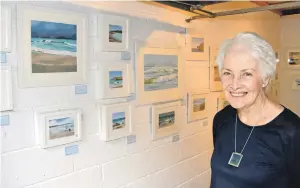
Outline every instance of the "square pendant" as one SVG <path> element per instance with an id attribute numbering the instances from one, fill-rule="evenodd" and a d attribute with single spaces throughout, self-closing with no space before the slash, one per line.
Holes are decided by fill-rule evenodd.
<path id="1" fill-rule="evenodd" d="M 235 152 L 233 152 L 229 160 L 228 164 L 232 166 L 239 167 L 239 165 L 242 159 L 243 155 L 239 153 Z"/>

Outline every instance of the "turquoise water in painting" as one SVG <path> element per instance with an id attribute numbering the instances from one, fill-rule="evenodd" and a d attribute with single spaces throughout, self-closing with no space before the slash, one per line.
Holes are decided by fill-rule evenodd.
<path id="1" fill-rule="evenodd" d="M 60 55 L 69 55 L 76 56 L 77 47 L 76 44 L 76 40 L 66 39 L 59 39 L 41 38 L 33 38 L 32 37 L 31 42 L 32 51 Z"/>

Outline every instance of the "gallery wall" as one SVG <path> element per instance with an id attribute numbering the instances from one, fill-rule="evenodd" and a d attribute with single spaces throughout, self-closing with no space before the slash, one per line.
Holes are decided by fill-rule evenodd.
<path id="1" fill-rule="evenodd" d="M 174 188 L 209 187 L 210 179 L 210 157 L 213 149 L 211 128 L 213 116 L 220 107 L 218 102 L 221 92 L 211 89 L 211 59 L 208 52 L 198 60 L 186 55 L 183 60 L 182 86 L 180 92 L 181 98 L 179 102 L 177 121 L 179 128 L 178 133 L 153 141 L 151 115 L 155 107 L 151 104 L 141 104 L 137 101 L 138 95 L 136 85 L 137 80 L 136 73 L 137 63 L 136 44 L 145 44 L 149 47 L 155 48 L 172 49 L 185 48 L 188 44 L 189 35 L 194 36 L 204 37 L 206 46 L 216 49 L 226 37 L 231 37 L 241 31 L 255 31 L 268 39 L 277 49 L 280 45 L 280 30 L 279 17 L 271 13 L 259 13 L 208 20 L 197 20 L 189 24 L 183 21 L 188 17 L 179 13 L 137 2 L 124 3 L 92 2 L 76 2 L 77 5 L 66 3 L 52 3 L 30 3 L 34 6 L 64 10 L 86 14 L 88 18 L 88 57 L 86 74 L 88 79 L 83 88 L 74 84 L 62 86 L 19 88 L 19 54 L 18 50 L 20 43 L 17 39 L 16 3 L 5 3 L 12 8 L 12 13 L 11 52 L 6 54 L 6 62 L 1 66 L 12 66 L 12 92 L 13 110 L 2 112 L 0 116 L 9 116 L 9 122 L 1 125 L 1 188 L 72 188 L 78 187 L 100 188 Z M 69 106 L 82 109 L 82 140 L 54 147 L 43 149 L 37 137 L 39 131 L 36 127 L 35 112 L 48 107 L 59 108 Z M 130 103 L 131 114 L 132 136 L 106 141 L 101 139 L 100 116 L 98 104 Z M 102 67 L 111 65 L 117 62 L 128 65 L 132 73 L 129 79 L 131 83 L 129 96 L 112 99 L 101 99 L 97 98 L 99 71 Z M 100 49 L 98 32 L 101 28 L 101 24 L 97 24 L 98 15 L 108 18 L 113 15 L 119 15 L 130 21 L 128 47 L 125 52 L 105 52 Z M 203 118 L 192 122 L 188 122 L 187 92 L 195 92 L 202 91 L 207 94 L 206 107 L 207 111 Z M 234 4 L 225 4 L 224 6 L 237 6 Z"/>

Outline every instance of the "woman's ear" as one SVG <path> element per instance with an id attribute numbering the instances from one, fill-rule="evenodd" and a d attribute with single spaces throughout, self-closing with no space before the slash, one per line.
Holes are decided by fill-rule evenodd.
<path id="1" fill-rule="evenodd" d="M 264 89 L 267 85 L 268 87 L 268 85 L 270 82 L 271 78 L 269 77 L 267 77 L 267 78 L 263 80 L 263 84 L 262 86 Z"/>

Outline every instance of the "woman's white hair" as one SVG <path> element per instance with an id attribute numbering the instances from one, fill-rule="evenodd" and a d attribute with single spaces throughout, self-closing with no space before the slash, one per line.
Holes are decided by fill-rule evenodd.
<path id="1" fill-rule="evenodd" d="M 262 79 L 267 79 L 267 78 L 271 79 L 274 77 L 277 63 L 275 53 L 271 45 L 265 40 L 261 37 L 255 33 L 249 32 L 243 32 L 238 34 L 234 37 L 235 38 L 225 40 L 221 46 L 217 57 L 216 62 L 219 68 L 220 72 L 223 67 L 223 61 L 228 51 L 235 45 L 242 45 L 242 46 L 247 48 L 251 54 L 257 61 L 259 63 Z"/>

